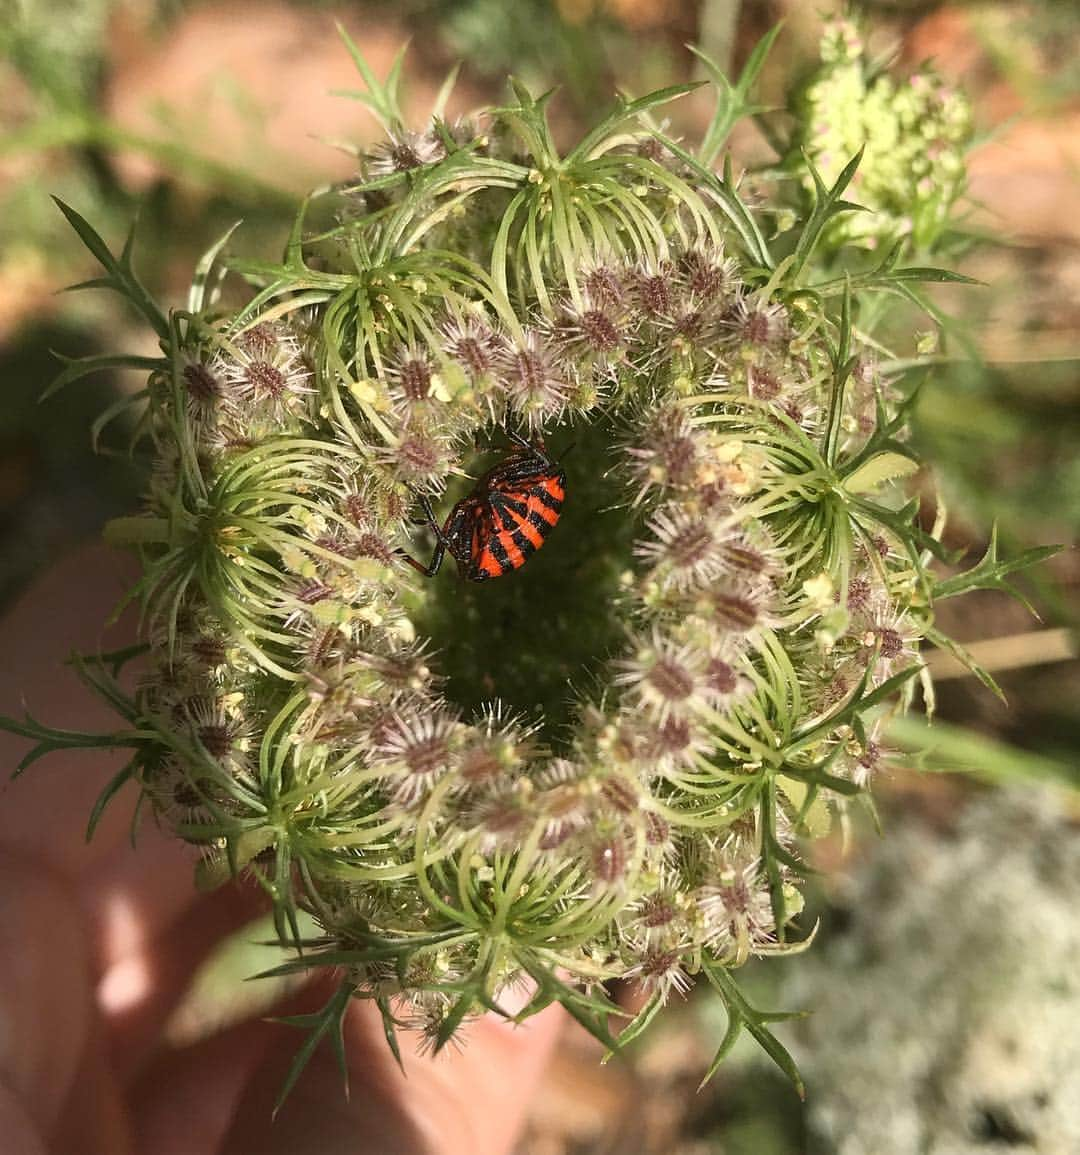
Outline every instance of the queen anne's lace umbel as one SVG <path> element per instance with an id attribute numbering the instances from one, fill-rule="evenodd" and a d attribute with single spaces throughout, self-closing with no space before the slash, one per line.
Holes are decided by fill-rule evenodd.
<path id="1" fill-rule="evenodd" d="M 113 525 L 112 537 L 139 546 L 151 664 L 130 697 L 99 662 L 83 669 L 131 723 L 129 767 L 161 822 L 204 851 L 207 877 L 249 870 L 267 887 L 286 943 L 303 908 L 325 932 L 294 966 L 332 965 L 344 976 L 327 1023 L 354 997 L 375 999 L 389 1026 L 418 1027 L 436 1048 L 522 982 L 536 990 L 521 1018 L 557 999 L 606 1042 L 615 1008 L 600 988 L 608 979 L 637 979 L 650 1000 L 630 1031 L 645 1027 L 657 1006 L 704 973 L 728 1003 L 734 1036 L 745 1025 L 797 1079 L 788 1057 L 728 974 L 750 957 L 802 946 L 799 838 L 827 829 L 829 812 L 867 788 L 882 760 L 881 709 L 911 688 L 919 642 L 932 626 L 934 541 L 892 483 L 916 468 L 904 439 L 912 335 L 899 337 L 906 363 L 856 317 L 860 301 L 889 286 L 894 267 L 847 265 L 828 240 L 852 166 L 812 200 L 791 230 L 765 240 L 784 198 L 754 214 L 712 165 L 731 93 L 698 154 L 652 128 L 647 112 L 682 90 L 624 103 L 567 155 L 556 153 L 541 104 L 517 87 L 512 105 L 455 125 L 437 116 L 422 134 L 405 130 L 392 88 L 378 86 L 363 65 L 370 103 L 389 131 L 355 182 L 304 204 L 281 265 L 228 261 L 254 287 L 239 310 L 218 304 L 218 248 L 201 267 L 188 310 L 164 317 L 142 293 L 126 255 L 105 268 L 158 328 L 164 354 L 149 380 L 143 426 L 156 458 L 145 514 Z M 436 654 L 415 623 L 430 588 L 404 563 L 422 496 L 440 501 L 475 449 L 510 429 L 536 440 L 595 424 L 609 431 L 622 515 L 633 528 L 605 675 L 555 753 L 543 718 L 512 713 L 497 697 L 470 715 L 445 696 Z M 79 231 L 109 255 L 88 224 L 66 209 Z M 904 283 L 946 276 L 922 267 Z M 756 53 L 736 97 L 761 65 Z"/>

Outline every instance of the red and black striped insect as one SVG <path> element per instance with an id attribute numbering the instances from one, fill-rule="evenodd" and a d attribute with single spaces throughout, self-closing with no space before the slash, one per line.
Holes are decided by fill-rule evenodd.
<path id="1" fill-rule="evenodd" d="M 541 548 L 560 517 L 565 494 L 566 474 L 544 451 L 516 434 L 506 432 L 517 448 L 485 474 L 470 493 L 455 505 L 440 530 L 428 499 L 420 498 L 427 518 L 421 523 L 429 526 L 437 539 L 431 563 L 426 566 L 405 554 L 405 561 L 427 577 L 436 575 L 447 552 L 454 558 L 463 576 L 472 581 L 486 581 L 521 567 L 532 553 Z"/>

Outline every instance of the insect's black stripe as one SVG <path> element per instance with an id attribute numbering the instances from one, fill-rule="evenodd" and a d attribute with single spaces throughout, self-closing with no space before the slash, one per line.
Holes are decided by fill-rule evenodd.
<path id="1" fill-rule="evenodd" d="M 496 496 L 493 495 L 491 503 L 493 507 L 510 510 L 517 514 L 524 516 L 527 509 L 527 502 L 517 494 L 505 494 L 501 493 Z"/>
<path id="2" fill-rule="evenodd" d="M 493 508 L 492 522 L 497 533 L 501 533 L 512 534 L 518 524 L 520 519 L 501 505 Z"/>
<path id="3" fill-rule="evenodd" d="M 538 487 L 534 490 L 530 491 L 530 496 L 534 497 L 543 504 L 553 511 L 558 513 L 561 509 L 564 500 L 555 497 L 543 488 Z"/>
<path id="4" fill-rule="evenodd" d="M 447 519 L 442 532 L 448 550 L 459 563 L 464 563 L 472 553 L 474 536 L 478 527 L 483 521 L 483 503 L 470 499 L 464 499 L 456 505 Z"/>
<path id="5" fill-rule="evenodd" d="M 528 513 L 527 520 L 540 534 L 543 539 L 551 529 L 553 525 L 548 521 L 535 509 L 531 509 Z"/>
<path id="6" fill-rule="evenodd" d="M 550 471 L 547 466 L 533 460 L 523 459 L 515 461 L 506 461 L 502 467 L 498 467 L 487 475 L 488 484 L 493 488 L 512 487 L 518 487 L 525 483 L 544 479 L 550 475 Z"/>
<path id="7" fill-rule="evenodd" d="M 535 551 L 537 547 L 534 542 L 530 540 L 519 526 L 512 531 L 510 535 L 514 543 L 522 553 L 523 557 L 529 555 Z"/>
<path id="8" fill-rule="evenodd" d="M 510 558 L 498 534 L 494 534 L 488 543 L 488 547 L 501 569 L 505 570 L 511 568 Z"/>
<path id="9" fill-rule="evenodd" d="M 499 509 L 498 518 L 500 531 L 504 532 L 514 545 L 522 551 L 523 557 L 535 552 L 543 543 L 544 533 L 529 520 L 530 509 L 525 502 L 516 502 Z"/>

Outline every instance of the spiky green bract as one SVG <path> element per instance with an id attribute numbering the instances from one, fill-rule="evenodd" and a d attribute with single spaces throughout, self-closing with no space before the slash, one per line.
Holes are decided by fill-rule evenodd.
<path id="1" fill-rule="evenodd" d="M 163 357 L 152 362 L 143 424 L 156 463 L 143 515 L 111 524 L 109 537 L 138 548 L 149 668 L 133 694 L 121 689 L 106 659 L 83 670 L 126 721 L 117 734 L 73 737 L 30 720 L 6 723 L 47 749 L 76 745 L 126 746 L 134 756 L 108 795 L 133 776 L 161 822 L 204 849 L 204 885 L 250 870 L 272 896 L 280 935 L 304 950 L 286 969 L 335 967 L 344 985 L 325 1013 L 300 1023 L 333 1040 L 352 997 L 375 1001 L 393 1047 L 397 1028 L 417 1028 L 436 1051 L 518 985 L 533 990 L 520 1020 L 557 1001 L 611 1048 L 620 1011 L 601 990 L 608 979 L 638 979 L 651 1000 L 624 1037 L 638 1035 L 666 999 L 704 973 L 731 1014 L 721 1056 L 745 1027 L 794 1078 L 790 1059 L 729 973 L 750 957 L 802 948 L 799 839 L 827 831 L 831 814 L 865 792 L 882 760 L 879 716 L 909 698 L 920 639 L 933 629 L 933 596 L 958 591 L 930 572 L 942 550 L 899 485 L 917 465 L 904 438 L 912 385 L 878 371 L 880 361 L 922 365 L 915 349 L 888 349 L 876 334 L 886 290 L 911 271 L 853 256 L 840 283 L 820 274 L 822 235 L 852 208 L 842 197 L 857 168 L 849 156 L 831 186 L 823 177 L 787 257 L 775 260 L 731 173 L 710 169 L 733 106 L 746 111 L 749 81 L 726 90 L 701 155 L 645 126 L 642 116 L 686 89 L 621 102 L 575 149 L 556 151 L 541 99 L 514 83 L 511 102 L 473 121 L 410 131 L 400 122 L 395 73 L 383 88 L 362 64 L 369 103 L 390 133 L 353 182 L 305 201 L 279 264 L 229 261 L 251 292 L 238 312 L 217 304 L 219 243 L 199 268 L 188 309 L 159 324 L 132 271 L 72 209 L 65 211 L 108 271 L 108 286 L 129 292 L 158 329 Z M 607 581 L 603 595 L 563 604 L 559 637 L 574 629 L 576 605 L 604 617 L 580 632 L 611 639 L 568 727 L 500 700 L 499 660 L 525 669 L 558 656 L 515 651 L 515 623 L 500 622 L 501 654 L 483 613 L 426 615 L 436 591 L 405 564 L 423 498 L 443 504 L 480 445 L 504 444 L 503 428 L 544 440 L 589 425 L 573 468 L 605 479 L 592 519 L 619 517 L 622 529 L 600 534 L 573 581 Z M 456 695 L 417 624 L 433 616 L 452 623 L 442 644 L 485 654 L 484 682 Z M 322 925 L 321 939 L 299 943 L 300 908 Z M 530 573 L 561 551 L 558 526 Z M 526 611 L 543 619 L 544 593 Z"/>

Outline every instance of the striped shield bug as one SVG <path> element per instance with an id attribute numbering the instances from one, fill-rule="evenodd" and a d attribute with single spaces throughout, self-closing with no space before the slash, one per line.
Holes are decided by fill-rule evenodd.
<path id="1" fill-rule="evenodd" d="M 506 432 L 516 448 L 479 479 L 474 489 L 454 506 L 441 529 L 438 525 L 428 498 L 420 498 L 426 516 L 421 523 L 429 526 L 437 539 L 433 556 L 428 566 L 405 554 L 403 560 L 428 577 L 436 575 L 447 552 L 454 558 L 463 577 L 475 582 L 486 581 L 521 567 L 532 553 L 541 548 L 560 517 L 565 494 L 566 472 L 542 450 L 511 431 Z"/>

